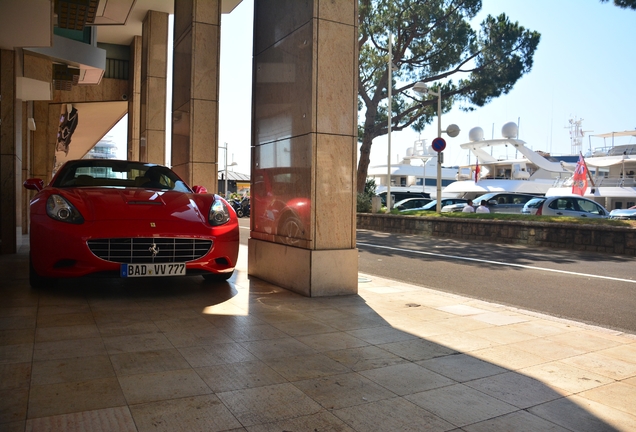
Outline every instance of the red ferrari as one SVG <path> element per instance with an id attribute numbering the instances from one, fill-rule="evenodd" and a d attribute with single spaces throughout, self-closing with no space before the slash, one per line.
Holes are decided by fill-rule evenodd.
<path id="1" fill-rule="evenodd" d="M 231 277 L 237 260 L 239 245 L 239 229 L 236 214 L 229 204 L 220 196 L 206 193 L 204 188 L 195 186 L 193 190 L 170 169 L 163 166 L 132 161 L 87 159 L 70 161 L 63 165 L 45 188 L 42 179 L 30 179 L 24 182 L 25 188 L 38 191 L 30 203 L 30 285 L 35 288 L 48 286 L 57 279 L 86 276 L 149 277 L 200 275 L 209 280 L 226 280 Z"/>

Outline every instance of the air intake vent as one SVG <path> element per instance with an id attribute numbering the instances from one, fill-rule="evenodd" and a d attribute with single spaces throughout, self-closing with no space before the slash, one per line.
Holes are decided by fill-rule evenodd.
<path id="1" fill-rule="evenodd" d="M 87 244 L 93 254 L 104 260 L 119 263 L 161 263 L 184 262 L 192 261 L 201 258 L 209 252 L 213 244 L 212 240 L 198 239 L 168 238 L 114 238 L 108 239 L 89 240 Z"/>

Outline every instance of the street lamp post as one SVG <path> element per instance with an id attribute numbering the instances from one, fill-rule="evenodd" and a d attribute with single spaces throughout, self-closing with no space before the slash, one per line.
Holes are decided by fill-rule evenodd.
<path id="1" fill-rule="evenodd" d="M 441 89 L 437 92 L 432 92 L 424 82 L 416 82 L 413 87 L 414 91 L 421 94 L 430 94 L 437 97 L 438 136 L 441 140 L 442 133 L 445 132 L 451 137 L 455 137 L 459 134 L 460 130 L 457 125 L 451 124 L 444 132 L 442 129 L 441 123 L 442 105 L 441 103 L 442 99 Z M 436 202 L 436 212 L 441 214 L 441 188 L 442 184 L 441 175 L 442 170 L 441 170 L 443 159 L 443 151 L 437 151 L 438 154 L 437 159 Z"/>
<path id="2" fill-rule="evenodd" d="M 388 150 L 387 155 L 387 191 L 386 200 L 387 206 L 386 213 L 390 213 L 392 205 L 391 194 L 391 133 L 392 111 L 392 34 L 389 32 L 388 41 L 388 58 L 387 62 L 388 74 L 387 91 L 388 99 L 387 116 L 388 120 L 387 127 Z"/>
<path id="3" fill-rule="evenodd" d="M 228 157 L 227 159 L 228 153 L 228 144 L 224 142 L 225 146 L 223 147 L 224 146 L 219 146 L 219 148 L 221 148 L 225 150 L 225 156 L 224 175 L 224 193 L 226 200 L 228 197 Z M 236 162 L 232 162 L 229 166 L 237 166 Z"/>

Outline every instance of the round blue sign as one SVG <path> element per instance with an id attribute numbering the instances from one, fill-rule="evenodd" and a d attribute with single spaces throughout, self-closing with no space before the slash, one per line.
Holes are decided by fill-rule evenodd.
<path id="1" fill-rule="evenodd" d="M 437 152 L 441 152 L 445 149 L 446 145 L 446 143 L 444 139 L 440 137 L 436 137 L 432 142 L 431 146 L 433 150 Z"/>

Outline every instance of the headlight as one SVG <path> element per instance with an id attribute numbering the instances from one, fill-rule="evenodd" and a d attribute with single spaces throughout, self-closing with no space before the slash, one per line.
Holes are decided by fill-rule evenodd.
<path id="1" fill-rule="evenodd" d="M 54 193 L 48 198 L 46 208 L 47 214 L 52 218 L 59 221 L 77 224 L 81 224 L 85 221 L 82 216 L 76 208 L 63 197 Z"/>
<path id="2" fill-rule="evenodd" d="M 220 199 L 215 199 L 211 206 L 208 218 L 209 222 L 212 226 L 217 226 L 222 225 L 226 223 L 230 220 L 230 213 L 224 201 Z"/>

